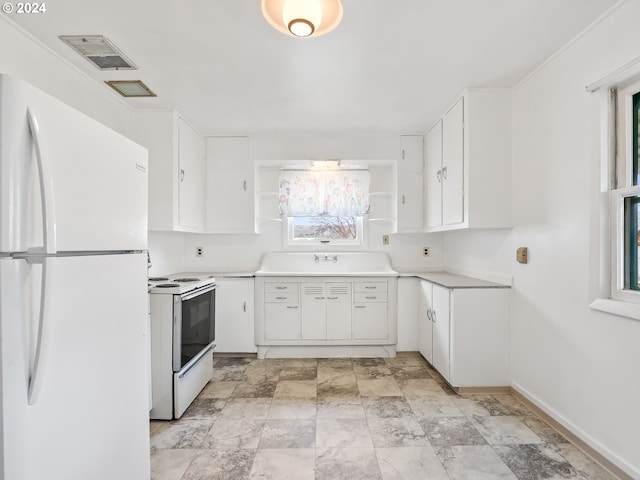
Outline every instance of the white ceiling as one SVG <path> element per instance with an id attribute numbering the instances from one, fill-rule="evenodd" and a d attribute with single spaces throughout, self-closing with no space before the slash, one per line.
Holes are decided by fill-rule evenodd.
<path id="1" fill-rule="evenodd" d="M 11 15 L 14 21 L 95 80 L 142 79 L 159 97 L 125 100 L 136 109 L 176 109 L 204 134 L 373 134 L 422 133 L 466 87 L 490 87 L 513 86 L 609 8 L 618 0 L 343 0 L 344 18 L 336 30 L 322 37 L 303 39 L 292 38 L 273 29 L 261 15 L 260 0 L 57 0 L 48 4 L 45 15 Z M 58 35 L 86 35 L 103 34 L 139 67 L 139 71 L 101 72 L 58 39 Z"/>

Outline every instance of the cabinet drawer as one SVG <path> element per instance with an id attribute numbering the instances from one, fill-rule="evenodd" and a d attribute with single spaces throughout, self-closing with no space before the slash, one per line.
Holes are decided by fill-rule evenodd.
<path id="1" fill-rule="evenodd" d="M 286 303 L 299 304 L 299 297 L 297 292 L 293 293 L 278 293 L 274 292 L 272 293 L 265 293 L 265 302 L 270 303 Z"/>
<path id="2" fill-rule="evenodd" d="M 290 282 L 287 283 L 283 282 L 270 282 L 264 284 L 265 292 L 299 292 L 299 284 Z"/>
<path id="3" fill-rule="evenodd" d="M 354 294 L 354 302 L 357 303 L 383 302 L 388 302 L 387 296 L 387 292 L 377 292 L 373 291 L 368 293 L 362 292 Z"/>
<path id="4" fill-rule="evenodd" d="M 354 292 L 387 292 L 387 282 L 354 282 Z"/>

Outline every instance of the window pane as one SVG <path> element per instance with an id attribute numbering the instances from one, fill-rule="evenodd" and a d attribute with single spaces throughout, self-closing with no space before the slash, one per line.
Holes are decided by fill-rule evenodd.
<path id="1" fill-rule="evenodd" d="M 639 259 L 638 254 L 638 248 L 639 234 L 638 230 L 640 209 L 640 197 L 636 196 L 625 198 L 625 263 L 626 267 L 625 278 L 625 288 L 631 290 L 640 290 L 639 286 L 638 271 L 639 273 L 638 264 Z"/>
<path id="2" fill-rule="evenodd" d="M 311 217 L 293 217 L 293 239 L 343 240 L 356 240 L 358 231 L 356 217 L 336 216 L 315 216 Z"/>

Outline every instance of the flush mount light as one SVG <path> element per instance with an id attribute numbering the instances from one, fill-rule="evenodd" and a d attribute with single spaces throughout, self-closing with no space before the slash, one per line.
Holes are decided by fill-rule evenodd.
<path id="1" fill-rule="evenodd" d="M 288 35 L 299 37 L 316 37 L 329 32 L 335 28 L 342 19 L 343 11 L 341 0 L 262 0 L 262 11 L 265 18 L 274 28 Z"/>
<path id="2" fill-rule="evenodd" d="M 124 97 L 156 97 L 156 94 L 149 89 L 141 80 L 124 80 L 122 81 L 104 81 L 107 84 L 119 93 Z"/>

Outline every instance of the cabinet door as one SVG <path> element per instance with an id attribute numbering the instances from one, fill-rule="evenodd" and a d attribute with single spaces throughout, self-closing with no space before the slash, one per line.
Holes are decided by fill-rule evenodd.
<path id="1" fill-rule="evenodd" d="M 301 339 L 326 339 L 327 336 L 325 283 L 301 283 Z"/>
<path id="2" fill-rule="evenodd" d="M 181 118 L 178 118 L 178 138 L 179 192 L 178 223 L 180 227 L 197 230 L 202 230 L 204 217 L 205 158 L 204 153 L 204 140 L 194 129 Z"/>
<path id="3" fill-rule="evenodd" d="M 247 137 L 208 137 L 206 147 L 206 166 L 207 170 L 206 179 L 207 194 L 206 211 L 206 227 L 208 231 L 217 232 L 232 232 L 253 233 L 255 229 L 254 204 L 254 174 L 253 167 L 249 154 L 249 141 Z"/>
<path id="4" fill-rule="evenodd" d="M 425 140 L 426 145 L 425 164 L 425 223 L 427 228 L 432 227 L 438 227 L 442 225 L 442 180 L 441 176 L 442 162 L 442 121 L 439 121 L 427 134 Z"/>
<path id="5" fill-rule="evenodd" d="M 398 232 L 421 230 L 423 227 L 423 192 L 424 188 L 423 181 L 423 176 L 421 173 L 409 172 L 399 172 L 398 175 Z"/>
<path id="6" fill-rule="evenodd" d="M 450 361 L 450 294 L 449 290 L 433 284 L 433 307 L 432 311 L 433 335 L 433 360 L 432 365 L 445 379 L 450 380 L 450 370 L 449 372 Z"/>
<path id="7" fill-rule="evenodd" d="M 264 308 L 264 335 L 266 340 L 298 340 L 300 337 L 299 329 L 300 321 L 300 310 L 298 304 L 286 303 L 265 303 Z"/>
<path id="8" fill-rule="evenodd" d="M 351 338 L 351 283 L 345 282 L 337 282 L 335 283 L 328 283 L 326 286 L 327 291 L 326 314 L 326 338 L 329 340 L 342 340 Z"/>
<path id="9" fill-rule="evenodd" d="M 353 305 L 353 315 L 352 319 L 353 333 L 353 339 L 386 339 L 388 336 L 388 324 L 387 303 L 358 303 Z"/>
<path id="10" fill-rule="evenodd" d="M 429 362 L 433 364 L 433 329 L 432 316 L 431 312 L 433 307 L 433 297 L 432 284 L 422 280 L 420 283 L 419 310 L 418 325 L 418 340 L 419 350 L 423 357 Z"/>
<path id="11" fill-rule="evenodd" d="M 250 353 L 256 351 L 253 329 L 253 307 L 251 299 L 253 296 L 252 279 L 244 278 L 217 278 L 215 315 L 216 337 L 216 352 Z"/>
<path id="12" fill-rule="evenodd" d="M 443 225 L 462 223 L 464 219 L 464 120 L 463 99 L 461 99 L 444 115 L 442 123 L 442 205 L 443 209 L 442 218 Z"/>
<path id="13" fill-rule="evenodd" d="M 399 163 L 398 171 L 405 172 L 414 172 L 421 173 L 423 170 L 423 137 L 415 135 L 415 136 L 408 135 L 406 136 L 401 136 L 401 157 Z"/>

